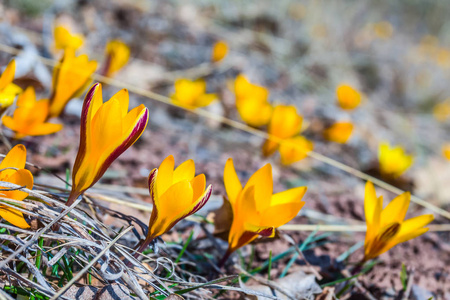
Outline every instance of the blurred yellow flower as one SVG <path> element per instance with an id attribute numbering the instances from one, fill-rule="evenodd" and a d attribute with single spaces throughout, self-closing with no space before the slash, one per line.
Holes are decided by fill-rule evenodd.
<path id="1" fill-rule="evenodd" d="M 54 29 L 54 35 L 55 43 L 54 45 L 55 49 L 60 50 L 64 50 L 68 48 L 75 50 L 81 47 L 84 41 L 83 35 L 79 34 L 74 34 L 70 33 L 68 29 L 63 26 L 56 26 Z"/>
<path id="2" fill-rule="evenodd" d="M 450 160 L 450 144 L 445 144 L 442 148 L 442 153 L 444 157 L 448 160 Z"/>
<path id="3" fill-rule="evenodd" d="M 360 104 L 362 97 L 359 91 L 348 85 L 342 84 L 336 88 L 337 103 L 342 109 L 351 110 L 356 108 Z"/>
<path id="4" fill-rule="evenodd" d="M 274 110 L 268 126 L 268 133 L 280 139 L 287 139 L 292 137 L 296 135 L 300 132 L 303 120 L 302 116 L 298 114 L 295 106 L 279 105 L 274 108 Z M 279 147 L 279 143 L 275 141 L 270 140 L 266 140 L 263 146 L 262 150 L 264 156 L 269 156 L 273 154 Z"/>
<path id="5" fill-rule="evenodd" d="M 179 79 L 175 81 L 175 93 L 171 95 L 172 102 L 180 106 L 192 109 L 203 107 L 210 105 L 218 97 L 214 94 L 206 94 L 206 83 L 203 79 L 198 79 L 193 81 L 186 79 Z"/>
<path id="6" fill-rule="evenodd" d="M 242 73 L 235 78 L 234 84 L 234 90 L 236 98 L 236 105 L 238 106 L 242 100 L 243 101 L 249 98 L 254 98 L 258 99 L 262 102 L 267 101 L 269 93 L 267 89 L 261 86 L 254 84 L 250 83 L 246 77 Z"/>
<path id="7" fill-rule="evenodd" d="M 19 144 L 12 148 L 5 157 L 0 164 L 0 181 L 8 182 L 31 189 L 33 186 L 33 177 L 30 171 L 24 169 L 26 161 L 26 150 L 25 146 Z M 12 224 L 23 229 L 30 227 L 25 220 L 22 213 L 20 211 L 4 205 L 0 204 L 0 217 Z M 0 197 L 22 201 L 28 196 L 28 193 L 21 190 L 15 190 L 7 191 L 5 187 L 0 187 Z"/>
<path id="8" fill-rule="evenodd" d="M 105 76 L 111 76 L 125 66 L 128 61 L 130 57 L 130 48 L 123 42 L 119 40 L 112 40 L 107 43 L 105 50 L 106 60 L 102 74 Z"/>
<path id="9" fill-rule="evenodd" d="M 323 135 L 326 140 L 338 143 L 345 144 L 351 136 L 353 129 L 353 124 L 350 122 L 336 122 L 331 126 L 324 130 Z"/>
<path id="10" fill-rule="evenodd" d="M 396 178 L 400 176 L 412 165 L 413 161 L 413 156 L 406 154 L 403 148 L 399 146 L 391 148 L 388 143 L 381 143 L 379 147 L 378 158 L 379 158 L 380 170 L 381 174 L 384 176 Z"/>
<path id="11" fill-rule="evenodd" d="M 287 139 L 281 144 L 279 150 L 281 158 L 281 163 L 284 165 L 289 165 L 293 163 L 297 162 L 307 157 L 308 153 L 313 150 L 314 146 L 313 142 L 309 140 L 302 136 L 298 136 L 293 138 Z"/>
<path id="12" fill-rule="evenodd" d="M 433 109 L 433 115 L 437 121 L 443 122 L 447 120 L 450 116 L 450 102 L 448 98 L 446 101 L 436 104 Z"/>
<path id="13" fill-rule="evenodd" d="M 388 39 L 392 37 L 394 31 L 393 27 L 391 23 L 387 21 L 382 21 L 373 24 L 373 31 L 378 38 L 384 39 Z"/>
<path id="14" fill-rule="evenodd" d="M 234 89 L 236 97 L 236 107 L 239 114 L 243 121 L 247 124 L 254 127 L 259 127 L 267 124 L 270 120 L 272 113 L 272 107 L 268 100 L 268 96 L 269 92 L 266 88 L 250 83 L 245 76 L 241 74 L 236 77 L 234 84 Z"/>
<path id="15" fill-rule="evenodd" d="M 255 240 L 258 236 L 273 237 L 275 234 L 275 228 L 284 225 L 296 217 L 298 213 L 305 203 L 302 199 L 307 189 L 306 187 L 298 187 L 272 195 L 273 189 L 272 169 L 270 164 L 267 164 L 253 174 L 243 188 L 236 173 L 232 159 L 230 157 L 226 163 L 224 171 L 224 182 L 227 195 L 233 211 L 233 219 L 228 238 L 229 246 L 221 264 L 225 262 L 229 255 L 237 249 L 246 245 Z"/>
<path id="16" fill-rule="evenodd" d="M 53 71 L 52 92 L 50 99 L 50 110 L 49 117 L 56 117 L 60 115 L 69 101 L 74 98 L 82 94 L 92 81 L 91 77 L 97 67 L 97 61 L 89 61 L 87 55 L 81 55 L 76 57 L 73 49 L 66 49 L 63 57 L 59 63 L 55 66 Z"/>
<path id="17" fill-rule="evenodd" d="M 34 136 L 52 134 L 62 129 L 63 125 L 59 124 L 47 123 L 46 121 L 49 111 L 49 100 L 47 99 L 36 101 L 36 95 L 33 87 L 29 86 L 18 98 L 17 103 L 17 107 L 12 116 L 4 116 L 2 121 L 5 126 L 15 132 L 15 138 L 19 139 L 28 136 Z"/>
<path id="18" fill-rule="evenodd" d="M 224 41 L 219 41 L 214 44 L 212 52 L 211 59 L 214 62 L 218 62 L 222 60 L 227 55 L 228 51 L 228 46 L 226 42 Z"/>
<path id="19" fill-rule="evenodd" d="M 115 159 L 136 142 L 143 132 L 147 124 L 149 116 L 148 109 L 142 104 L 128 112 L 129 100 L 128 91 L 124 89 L 113 95 L 109 101 L 103 103 L 101 84 L 95 83 L 91 88 L 86 95 L 83 105 L 81 117 L 80 134 L 80 143 L 72 174 L 72 189 L 67 202 L 68 206 L 72 204 L 78 196 L 97 182 Z"/>
<path id="20" fill-rule="evenodd" d="M 410 193 L 406 192 L 396 197 L 383 209 L 383 196 L 377 197 L 373 184 L 370 181 L 366 183 L 365 192 L 364 208 L 367 226 L 365 241 L 364 261 L 375 258 L 387 251 L 396 245 L 419 236 L 428 231 L 424 226 L 428 225 L 434 218 L 432 214 L 418 216 L 407 220 L 405 218 L 410 202 Z"/>
<path id="21" fill-rule="evenodd" d="M 11 60 L 0 77 L 0 113 L 6 108 L 10 106 L 14 101 L 15 97 L 22 92 L 22 89 L 16 85 L 12 83 L 15 73 L 15 60 Z"/>
<path id="22" fill-rule="evenodd" d="M 212 188 L 210 184 L 205 190 L 206 185 L 205 174 L 200 174 L 195 177 L 195 164 L 193 160 L 188 160 L 184 162 L 176 168 L 174 168 L 175 164 L 174 158 L 171 154 L 163 161 L 159 167 L 152 170 L 149 175 L 148 180 L 150 195 L 154 204 L 149 223 L 148 233 L 146 238 L 137 251 L 141 252 L 157 237 L 167 232 L 177 223 L 181 220 L 197 212 L 205 205 L 212 193 Z"/>

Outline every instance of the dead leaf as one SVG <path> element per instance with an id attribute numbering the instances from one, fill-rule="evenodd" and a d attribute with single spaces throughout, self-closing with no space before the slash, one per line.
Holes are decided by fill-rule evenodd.
<path id="1" fill-rule="evenodd" d="M 208 214 L 207 219 L 212 221 L 215 225 L 215 229 L 213 233 L 214 236 L 226 241 L 228 240 L 228 237 L 231 226 L 233 219 L 233 213 L 231 205 L 229 201 L 226 197 L 223 197 L 223 203 L 221 207 L 214 211 Z"/>
<path id="2" fill-rule="evenodd" d="M 307 275 L 301 270 L 274 281 L 270 281 L 272 288 L 267 285 L 258 284 L 258 285 L 246 286 L 242 284 L 241 288 L 249 289 L 256 292 L 260 292 L 269 295 L 274 295 L 278 299 L 314 299 L 314 295 L 322 292 L 322 290 L 316 282 L 314 275 Z M 264 300 L 269 298 L 261 296 L 251 296 L 250 299 Z"/>

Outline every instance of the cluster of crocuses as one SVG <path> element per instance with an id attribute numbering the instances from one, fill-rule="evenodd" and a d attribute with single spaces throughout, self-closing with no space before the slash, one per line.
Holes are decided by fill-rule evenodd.
<path id="1" fill-rule="evenodd" d="M 149 119 L 149 110 L 143 104 L 128 112 L 129 99 L 127 90 L 121 90 L 108 101 L 103 104 L 102 87 L 98 83 L 93 85 L 86 95 L 82 110 L 80 129 L 80 143 L 72 174 L 72 188 L 66 205 L 72 205 L 77 198 L 98 181 L 115 159 L 132 145 L 141 135 L 145 129 Z M 305 203 L 302 199 L 306 191 L 306 187 L 299 187 L 273 194 L 272 168 L 268 163 L 253 174 L 243 187 L 234 168 L 233 160 L 229 158 L 225 165 L 224 180 L 227 198 L 232 208 L 233 219 L 229 230 L 228 239 L 229 245 L 222 262 L 237 249 L 255 240 L 258 236 L 273 237 L 276 228 L 287 223 L 296 216 Z M 195 175 L 195 165 L 193 160 L 185 161 L 176 168 L 173 156 L 169 156 L 156 168 L 151 171 L 148 177 L 149 192 L 154 205 L 150 218 L 147 236 L 137 247 L 137 252 L 142 252 L 156 238 L 170 230 L 176 223 L 201 209 L 209 199 L 212 192 L 212 185 L 206 186 L 205 174 Z M 382 197 L 377 197 L 373 186 L 369 181 L 366 186 L 365 209 L 368 228 L 366 237 L 364 261 L 376 257 L 397 244 L 415 237 L 427 231 L 426 225 L 433 220 L 433 215 L 425 215 L 404 221 L 410 198 L 410 193 L 404 193 L 393 200 L 386 208 L 382 210 Z M 31 189 L 33 185 L 33 178 L 30 172 L 25 170 L 26 152 L 24 145 L 16 145 L 6 156 L 0 164 L 0 181 L 10 182 Z M 22 213 L 10 206 L 0 205 L 0 216 L 7 221 L 21 228 L 29 227 Z M 3 199 L 23 200 L 29 195 L 21 190 L 10 190 L 2 188 L 0 193 Z"/>
<path id="2" fill-rule="evenodd" d="M 46 99 L 36 100 L 36 94 L 34 88 L 30 86 L 24 92 L 17 86 L 12 83 L 15 71 L 15 61 L 11 61 L 0 78 L 0 94 L 1 114 L 13 104 L 15 97 L 20 94 L 14 111 L 9 115 L 3 116 L 2 121 L 3 125 L 13 131 L 17 140 L 26 136 L 34 136 L 52 134 L 62 129 L 63 125 L 47 122 L 52 118 L 59 117 L 70 100 L 81 95 L 92 82 L 92 77 L 99 64 L 95 61 L 90 61 L 87 55 L 76 55 L 76 51 L 83 43 L 83 36 L 72 34 L 64 27 L 58 25 L 54 30 L 55 42 L 54 47 L 56 51 L 60 50 L 64 52 L 58 64 L 54 67 L 50 97 Z M 102 75 L 111 76 L 124 66 L 129 58 L 130 51 L 127 45 L 117 39 L 108 43 L 105 50 L 106 60 L 102 69 Z"/>
<path id="3" fill-rule="evenodd" d="M 101 84 L 94 84 L 86 95 L 82 108 L 79 149 L 72 172 L 72 186 L 67 205 L 72 205 L 76 199 L 99 180 L 114 160 L 131 146 L 145 130 L 149 117 L 149 110 L 143 104 L 128 112 L 129 100 L 127 90 L 121 90 L 103 104 Z M 16 136 L 48 134 L 61 129 L 62 125 L 46 122 L 49 118 L 59 116 L 69 100 L 81 93 L 90 82 L 98 63 L 89 60 L 85 55 L 76 56 L 75 51 L 84 42 L 80 36 L 72 35 L 63 28 L 57 27 L 55 49 L 65 49 L 59 65 L 55 67 L 51 97 L 37 101 L 33 88 L 27 88 L 24 92 L 12 83 L 14 76 L 14 60 L 10 63 L 0 78 L 0 93 L 6 107 L 12 104 L 16 95 L 20 93 L 13 116 L 4 116 L 3 123 L 16 132 Z M 302 199 L 307 187 L 298 187 L 273 195 L 272 169 L 269 163 L 253 174 L 244 187 L 239 181 L 231 158 L 225 163 L 224 182 L 233 217 L 228 236 L 229 247 L 224 256 L 223 262 L 237 249 L 248 244 L 260 236 L 273 237 L 276 228 L 287 223 L 295 217 L 305 203 Z M 176 223 L 201 209 L 209 199 L 213 188 L 206 185 L 205 174 L 195 175 L 195 164 L 191 159 L 176 167 L 173 157 L 169 156 L 156 168 L 151 171 L 148 178 L 149 190 L 154 206 L 150 219 L 147 237 L 137 246 L 137 252 L 141 252 L 155 239 L 171 229 Z M 236 106 L 239 114 L 244 121 L 254 127 L 267 126 L 269 134 L 278 140 L 268 139 L 263 146 L 263 153 L 267 156 L 279 150 L 283 164 L 289 164 L 305 157 L 307 152 L 312 150 L 314 144 L 300 135 L 303 119 L 294 106 L 280 105 L 273 107 L 268 101 L 268 91 L 263 87 L 250 83 L 242 74 L 235 80 Z M 409 192 L 394 199 L 383 211 L 381 197 L 377 198 L 372 183 L 366 183 L 365 209 L 368 228 L 366 239 L 364 260 L 374 258 L 395 245 L 426 232 L 426 226 L 433 218 L 430 214 L 404 221 L 410 199 Z M 0 164 L 0 180 L 31 189 L 33 185 L 33 176 L 25 169 L 26 151 L 24 146 L 16 145 Z M 205 81 L 178 80 L 175 84 L 175 92 L 172 98 L 179 105 L 191 108 L 206 106 L 216 99 L 215 94 L 207 94 Z M 411 165 L 411 159 L 407 159 L 402 149 L 382 145 L 380 149 L 380 164 L 385 165 L 386 174 L 397 176 Z M 118 41 L 107 46 L 108 60 L 102 73 L 109 76 L 123 66 L 123 57 L 129 57 L 129 50 Z M 351 109 L 357 106 L 361 100 L 360 93 L 346 86 L 337 88 L 338 104 L 345 109 Z M 0 217 L 21 228 L 29 227 L 22 213 L 10 205 L 0 205 Z M 337 142 L 345 142 L 350 135 L 348 127 L 336 124 L 324 132 L 324 136 Z M 2 189 L 0 196 L 5 199 L 23 200 L 29 195 L 25 191 Z M 218 42 L 213 48 L 212 61 L 217 62 L 225 57 L 227 50 L 226 43 Z"/>

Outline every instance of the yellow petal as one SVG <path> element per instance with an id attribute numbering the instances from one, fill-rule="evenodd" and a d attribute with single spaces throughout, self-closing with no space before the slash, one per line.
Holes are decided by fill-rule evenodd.
<path id="1" fill-rule="evenodd" d="M 279 193 L 273 194 L 271 198 L 271 206 L 273 206 L 291 203 L 300 203 L 305 193 L 306 193 L 307 187 L 296 187 L 298 188 L 293 188 Z"/>
<path id="2" fill-rule="evenodd" d="M 223 59 L 227 54 L 228 50 L 228 46 L 226 42 L 224 41 L 219 41 L 214 44 L 212 54 L 211 59 L 213 62 L 217 62 Z"/>
<path id="3" fill-rule="evenodd" d="M 397 237 L 393 239 L 384 247 L 378 252 L 376 256 L 381 255 L 395 246 L 399 244 L 407 241 L 417 237 L 425 233 L 430 229 L 427 228 L 422 228 L 417 230 L 401 236 L 397 238 Z"/>
<path id="4" fill-rule="evenodd" d="M 149 235 L 156 237 L 157 236 L 161 235 L 170 229 L 173 225 L 172 223 L 178 220 L 179 214 L 188 208 L 192 205 L 193 189 L 188 181 L 181 181 L 169 187 L 157 202 L 159 206 L 157 209 L 158 211 L 158 215 L 154 223 L 150 224 Z M 158 171 L 157 181 L 160 175 Z"/>
<path id="5" fill-rule="evenodd" d="M 15 97 L 22 92 L 22 89 L 16 85 L 12 83 L 9 83 L 4 89 L 0 90 L 0 107 L 4 107 L 2 108 L 8 107 L 13 104 Z"/>
<path id="6" fill-rule="evenodd" d="M 313 143 L 302 136 L 298 136 L 293 138 L 284 140 L 280 145 L 279 150 L 281 158 L 281 163 L 284 165 L 289 165 L 293 163 L 297 162 L 307 157 L 309 152 L 312 151 L 314 146 Z"/>
<path id="7" fill-rule="evenodd" d="M 228 199 L 232 205 L 235 204 L 237 198 L 239 194 L 242 190 L 242 186 L 236 173 L 233 162 L 232 158 L 228 158 L 228 159 L 225 165 L 224 174 L 224 183 L 228 198 Z"/>
<path id="8" fill-rule="evenodd" d="M 117 99 L 118 103 L 119 101 L 121 112 L 121 118 L 125 118 L 125 116 L 127 116 L 129 104 L 129 97 L 128 90 L 126 89 L 122 89 L 114 95 L 111 98 L 108 102 L 114 99 Z"/>
<path id="9" fill-rule="evenodd" d="M 190 182 L 193 189 L 194 194 L 193 195 L 193 201 L 197 201 L 203 194 L 205 190 L 206 184 L 206 179 L 204 174 L 199 174 L 190 181 L 192 182 Z"/>
<path id="10" fill-rule="evenodd" d="M 380 220 L 382 209 L 383 202 L 382 201 L 382 197 L 377 198 L 375 189 L 373 183 L 369 181 L 366 182 L 365 189 L 364 208 L 366 221 L 368 226 L 374 226 L 378 228 Z"/>
<path id="11" fill-rule="evenodd" d="M 55 48 L 58 49 L 63 49 L 67 48 L 78 49 L 83 43 L 83 36 L 79 34 L 71 34 L 68 29 L 62 26 L 56 26 L 54 30 Z"/>
<path id="12" fill-rule="evenodd" d="M 36 136 L 47 135 L 55 133 L 59 131 L 63 128 L 63 124 L 45 123 L 41 123 L 43 124 L 38 124 L 32 127 L 28 130 L 25 132 L 17 132 L 26 135 L 32 136 Z"/>
<path id="13" fill-rule="evenodd" d="M 336 92 L 337 99 L 338 103 L 339 106 L 343 109 L 351 110 L 357 107 L 360 103 L 362 98 L 360 93 L 349 85 L 342 84 L 337 87 Z"/>
<path id="14" fill-rule="evenodd" d="M 243 121 L 249 125 L 255 127 L 259 127 L 267 124 L 270 120 L 272 113 L 272 107 L 267 101 L 258 99 L 259 98 L 253 97 L 247 97 L 243 99 L 237 103 L 236 107 L 239 114 Z"/>
<path id="15" fill-rule="evenodd" d="M 404 220 L 410 201 L 410 192 L 405 192 L 395 198 L 385 207 L 381 213 L 381 218 L 380 222 L 381 222 L 380 226 L 383 227 L 388 224 L 395 223 L 399 223 L 401 224 Z"/>
<path id="16" fill-rule="evenodd" d="M 196 101 L 194 105 L 196 106 L 194 107 L 204 107 L 210 105 L 213 101 L 217 100 L 217 95 L 215 94 L 204 94 L 200 96 L 199 96 Z"/>
<path id="17" fill-rule="evenodd" d="M 409 233 L 414 232 L 424 227 L 430 223 L 434 220 L 434 216 L 430 214 L 426 214 L 428 215 L 423 215 L 412 218 L 407 220 L 402 223 L 399 231 L 396 237 L 400 240 L 404 241 L 403 236 L 409 235 Z"/>
<path id="18" fill-rule="evenodd" d="M 32 87 L 34 86 L 30 86 L 25 89 L 25 90 L 18 98 L 16 104 L 19 107 L 23 107 L 32 108 L 34 105 L 36 101 L 36 97 L 34 88 Z"/>
<path id="19" fill-rule="evenodd" d="M 111 76 L 125 66 L 128 61 L 130 57 L 130 48 L 123 42 L 119 40 L 113 40 L 108 42 L 105 49 L 105 53 L 107 58 L 107 63 L 106 61 L 107 67 L 106 76 Z"/>
<path id="20" fill-rule="evenodd" d="M 347 142 L 351 135 L 353 130 L 353 124 L 349 122 L 337 122 L 330 127 L 325 130 L 323 134 L 325 139 L 329 141 L 330 141 L 343 144 Z"/>
<path id="21" fill-rule="evenodd" d="M 24 145 L 20 144 L 19 144 L 15 146 L 7 153 L 7 154 L 0 164 L 0 170 L 6 168 L 13 168 L 22 169 L 25 167 L 26 159 L 26 149 Z M 1 172 L 3 173 L 1 174 L 12 174 L 15 172 L 12 170 L 6 170 Z"/>
<path id="22" fill-rule="evenodd" d="M 173 179 L 172 183 L 174 184 L 180 181 L 185 180 L 190 181 L 194 178 L 195 174 L 195 165 L 194 161 L 191 159 L 186 161 L 181 164 L 174 170 L 173 175 Z"/>
<path id="23" fill-rule="evenodd" d="M 292 137 L 300 132 L 303 119 L 297 112 L 295 106 L 281 105 L 277 105 L 274 109 L 269 125 L 268 130 L 269 133 L 278 137 L 284 139 Z"/>
<path id="24" fill-rule="evenodd" d="M 16 66 L 15 65 L 15 60 L 11 60 L 3 72 L 0 77 L 0 91 L 2 90 L 12 82 L 14 78 Z"/>
<path id="25" fill-rule="evenodd" d="M 30 171 L 29 171 L 25 169 L 19 169 L 21 170 L 13 171 L 14 173 L 8 177 L 7 177 L 6 181 L 21 186 L 25 187 L 29 189 L 32 189 L 33 185 L 33 177 Z M 21 201 L 25 199 L 28 195 L 28 193 L 21 190 L 12 190 L 10 191 L 0 191 L 0 195 L 3 197 Z"/>
<path id="26" fill-rule="evenodd" d="M 20 228 L 25 229 L 29 228 L 30 227 L 24 218 L 22 212 L 19 211 L 9 207 L 3 207 L 5 206 L 1 207 L 0 208 L 0 216 L 8 222 Z"/>
<path id="27" fill-rule="evenodd" d="M 271 156 L 279 147 L 279 145 L 278 143 L 271 140 L 266 140 L 262 147 L 262 152 L 265 157 Z"/>
<path id="28" fill-rule="evenodd" d="M 450 160 L 450 144 L 445 144 L 442 148 L 442 155 L 448 160 Z"/>
<path id="29" fill-rule="evenodd" d="M 263 211 L 269 207 L 272 195 L 273 189 L 272 168 L 270 164 L 267 164 L 261 168 L 252 175 L 245 186 L 244 190 L 250 187 L 254 187 L 255 191 L 254 190 L 255 196 L 256 206 L 258 211 Z"/>
<path id="30" fill-rule="evenodd" d="M 294 202 L 271 206 L 264 212 L 261 215 L 261 219 L 259 224 L 263 226 L 270 226 L 276 228 L 285 224 L 289 222 L 298 215 L 300 209 L 304 206 L 305 202 L 303 201 L 297 201 L 299 202 Z"/>
<path id="31" fill-rule="evenodd" d="M 158 175 L 156 179 L 156 188 L 158 197 L 159 197 L 171 186 L 173 181 L 174 165 L 175 164 L 174 157 L 171 155 L 166 158 L 165 158 L 161 164 L 158 169 Z"/>

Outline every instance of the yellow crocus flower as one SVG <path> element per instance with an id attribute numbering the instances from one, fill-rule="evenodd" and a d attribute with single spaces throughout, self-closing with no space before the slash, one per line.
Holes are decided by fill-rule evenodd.
<path id="1" fill-rule="evenodd" d="M 441 122 L 443 122 L 447 120 L 450 116 L 450 102 L 448 98 L 445 102 L 443 102 L 436 104 L 433 108 L 433 115 L 435 119 Z"/>
<path id="2" fill-rule="evenodd" d="M 344 144 L 348 141 L 351 136 L 353 129 L 353 124 L 350 122 L 336 122 L 331 126 L 324 130 L 323 135 L 326 140 L 338 143 Z"/>
<path id="3" fill-rule="evenodd" d="M 0 113 L 9 106 L 13 104 L 15 97 L 22 92 L 22 89 L 16 85 L 11 82 L 14 80 L 15 70 L 15 60 L 11 60 L 0 77 Z"/>
<path id="4" fill-rule="evenodd" d="M 450 144 L 445 144 L 442 148 L 442 155 L 448 160 L 450 160 Z"/>
<path id="5" fill-rule="evenodd" d="M 256 239 L 258 236 L 273 237 L 275 233 L 275 228 L 284 225 L 296 217 L 298 213 L 305 203 L 302 199 L 307 189 L 306 187 L 298 187 L 272 195 L 273 189 L 272 169 L 270 164 L 266 164 L 252 175 L 244 187 L 242 187 L 234 167 L 233 161 L 230 157 L 226 163 L 224 171 L 224 182 L 227 195 L 232 208 L 233 215 L 233 219 L 228 238 L 228 249 L 221 263 L 222 265 L 231 253 Z"/>
<path id="6" fill-rule="evenodd" d="M 175 93 L 171 95 L 172 102 L 178 105 L 192 109 L 207 106 L 217 99 L 217 96 L 214 94 L 206 94 L 206 82 L 202 79 L 198 79 L 193 81 L 186 79 L 179 79 L 175 81 Z"/>
<path id="7" fill-rule="evenodd" d="M 219 41 L 214 44 L 212 52 L 211 59 L 214 62 L 218 62 L 222 60 L 227 55 L 228 51 L 228 46 L 226 42 L 224 41 Z"/>
<path id="8" fill-rule="evenodd" d="M 83 35 L 79 34 L 72 34 L 68 29 L 63 26 L 56 26 L 54 29 L 55 49 L 60 50 L 64 50 L 68 48 L 75 50 L 81 47 L 84 41 Z"/>
<path id="9" fill-rule="evenodd" d="M 89 61 L 87 55 L 75 56 L 74 49 L 66 49 L 63 57 L 59 63 L 55 66 L 53 71 L 52 92 L 50 99 L 50 110 L 49 117 L 56 117 L 60 115 L 69 101 L 74 98 L 82 94 L 84 90 L 88 87 L 92 80 L 91 77 L 97 67 L 97 61 Z"/>
<path id="10" fill-rule="evenodd" d="M 236 107 L 239 114 L 243 121 L 247 124 L 254 127 L 259 127 L 267 124 L 270 120 L 273 109 L 271 105 L 268 101 L 268 96 L 269 92 L 266 88 L 250 83 L 244 75 L 241 74 L 236 77 L 234 84 L 234 89 L 236 97 Z"/>
<path id="11" fill-rule="evenodd" d="M 72 189 L 67 202 L 68 206 L 72 204 L 78 196 L 97 182 L 105 172 L 112 162 L 133 144 L 140 137 L 147 125 L 149 116 L 148 109 L 142 104 L 128 112 L 129 100 L 128 91 L 124 89 L 113 95 L 109 101 L 103 103 L 101 84 L 95 83 L 91 88 L 86 95 L 83 105 L 81 117 L 80 134 L 80 143 L 72 174 Z"/>
<path id="12" fill-rule="evenodd" d="M 254 127 L 260 127 L 268 123 L 272 114 L 273 109 L 271 104 L 267 102 L 262 102 L 255 98 L 246 98 L 245 100 L 241 101 L 240 105 L 237 105 L 237 110 L 242 120 L 247 124 Z"/>
<path id="13" fill-rule="evenodd" d="M 149 189 L 153 204 L 153 208 L 149 223 L 148 233 L 146 238 L 137 251 L 141 252 L 157 237 L 167 232 L 177 223 L 181 220 L 195 213 L 203 207 L 211 196 L 212 188 L 210 184 L 205 190 L 206 185 L 205 174 L 200 174 L 195 177 L 195 164 L 193 160 L 188 160 L 179 165 L 176 169 L 174 158 L 171 154 L 163 161 L 159 167 L 152 170 L 149 175 L 148 180 Z"/>
<path id="14" fill-rule="evenodd" d="M 48 123 L 46 121 L 49 111 L 49 99 L 43 99 L 36 101 L 35 89 L 30 85 L 18 98 L 17 103 L 17 107 L 12 116 L 4 116 L 2 121 L 5 126 L 15 132 L 15 138 L 19 139 L 28 136 L 34 136 L 52 134 L 62 129 L 63 125 L 60 124 Z"/>
<path id="15" fill-rule="evenodd" d="M 313 142 L 309 140 L 302 136 L 298 136 L 293 138 L 284 140 L 284 142 L 280 145 L 279 149 L 281 160 L 282 165 L 289 165 L 293 163 L 297 162 L 307 157 L 308 153 L 313 150 L 314 146 Z"/>
<path id="16" fill-rule="evenodd" d="M 373 184 L 370 181 L 366 183 L 364 206 L 367 228 L 365 242 L 364 261 L 375 258 L 390 249 L 396 245 L 419 236 L 428 231 L 428 228 L 423 228 L 435 218 L 430 214 L 420 216 L 405 220 L 406 213 L 410 203 L 410 193 L 406 192 L 396 197 L 383 209 L 383 196 L 377 197 Z"/>
<path id="17" fill-rule="evenodd" d="M 404 149 L 399 146 L 391 148 L 388 143 L 380 143 L 378 155 L 380 167 L 380 171 L 383 176 L 396 178 L 400 176 L 412 165 L 413 161 L 413 156 L 406 154 Z"/>
<path id="18" fill-rule="evenodd" d="M 302 116 L 298 114 L 295 106 L 287 105 L 279 105 L 274 108 L 274 110 L 268 126 L 268 133 L 280 139 L 286 139 L 291 138 L 300 132 L 303 120 Z M 263 155 L 268 156 L 272 155 L 279 147 L 279 143 L 275 141 L 270 140 L 266 140 L 263 146 Z"/>
<path id="19" fill-rule="evenodd" d="M 382 21 L 373 24 L 373 31 L 378 38 L 387 40 L 391 38 L 394 32 L 394 29 L 391 23 L 387 21 Z"/>
<path id="20" fill-rule="evenodd" d="M 248 98 L 256 98 L 262 102 L 268 100 L 269 91 L 265 88 L 261 86 L 254 84 L 250 83 L 246 77 L 242 73 L 235 78 L 234 84 L 234 91 L 236 98 L 236 105 L 240 105 L 240 102 Z"/>
<path id="21" fill-rule="evenodd" d="M 362 99 L 361 93 L 349 85 L 342 84 L 337 87 L 336 91 L 337 103 L 342 109 L 350 110 L 354 109 L 359 106 L 360 103 Z"/>
<path id="22" fill-rule="evenodd" d="M 5 157 L 0 164 L 0 181 L 8 182 L 22 186 L 32 190 L 33 184 L 33 177 L 30 171 L 24 169 L 26 161 L 26 150 L 25 146 L 19 144 L 12 148 Z M 30 227 L 25 220 L 22 212 L 12 208 L 0 204 L 0 217 L 12 224 L 23 229 Z M 12 199 L 20 201 L 24 200 L 29 194 L 21 190 L 17 190 L 7 191 L 5 187 L 0 187 L 0 197 Z"/>
<path id="23" fill-rule="evenodd" d="M 112 40 L 107 43 L 105 50 L 106 60 L 103 73 L 106 76 L 111 76 L 124 67 L 128 61 L 130 57 L 130 48 L 123 42 L 119 40 Z"/>

